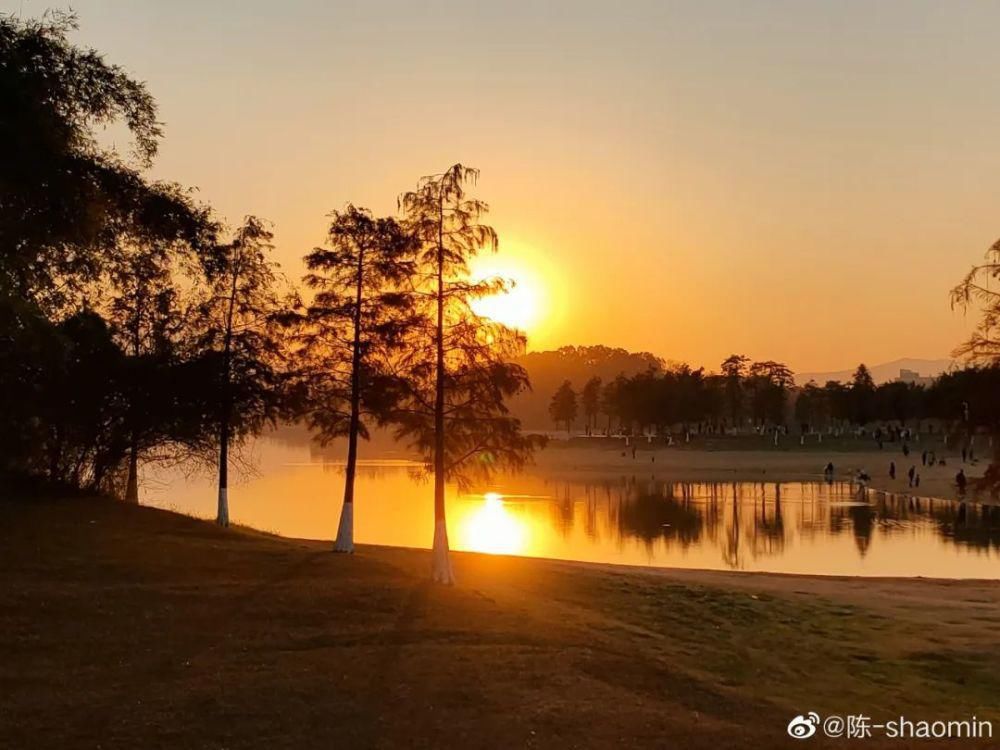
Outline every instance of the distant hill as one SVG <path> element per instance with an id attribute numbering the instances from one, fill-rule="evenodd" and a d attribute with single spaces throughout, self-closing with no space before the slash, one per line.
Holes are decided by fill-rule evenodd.
<path id="1" fill-rule="evenodd" d="M 522 394 L 508 402 L 512 413 L 521 420 L 523 427 L 536 430 L 552 430 L 553 426 L 548 410 L 553 394 L 565 380 L 569 380 L 578 394 L 589 379 L 596 376 L 608 383 L 620 374 L 630 375 L 650 369 L 662 369 L 665 363 L 659 358 L 647 352 L 634 353 L 624 349 L 599 346 L 567 346 L 554 351 L 531 352 L 515 360 L 527 370 L 533 390 Z M 577 422 L 583 423 L 582 412 Z"/>
<path id="2" fill-rule="evenodd" d="M 925 377 L 934 377 L 949 369 L 953 365 L 954 361 L 950 359 L 930 359 L 904 358 L 873 366 L 869 364 L 869 369 L 876 384 L 892 381 L 899 377 L 901 368 L 914 371 Z M 845 382 L 850 380 L 857 366 L 840 371 L 801 373 L 795 375 L 796 385 L 804 385 L 812 380 L 821 385 L 831 380 Z"/>

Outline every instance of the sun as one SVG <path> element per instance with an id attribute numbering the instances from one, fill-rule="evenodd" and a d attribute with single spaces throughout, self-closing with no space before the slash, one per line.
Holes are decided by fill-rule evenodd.
<path id="1" fill-rule="evenodd" d="M 495 256 L 477 259 L 471 270 L 472 278 L 477 281 L 494 277 L 501 277 L 511 282 L 511 287 L 504 293 L 493 295 L 476 300 L 472 304 L 473 312 L 531 335 L 541 322 L 545 297 L 544 289 L 539 276 L 526 265 L 509 258 Z"/>

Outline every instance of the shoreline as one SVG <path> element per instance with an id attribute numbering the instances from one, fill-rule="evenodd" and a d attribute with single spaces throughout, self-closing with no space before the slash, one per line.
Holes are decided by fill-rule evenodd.
<path id="1" fill-rule="evenodd" d="M 905 496 L 993 505 L 1000 504 L 1000 500 L 974 490 L 975 481 L 981 477 L 988 464 L 982 460 L 972 464 L 962 464 L 959 457 L 946 453 L 946 466 L 921 466 L 919 455 L 904 456 L 887 450 L 868 449 L 840 450 L 822 453 L 812 448 L 709 450 L 694 448 L 679 449 L 659 446 L 645 449 L 637 446 L 636 458 L 631 458 L 631 452 L 615 448 L 556 445 L 539 452 L 532 467 L 526 469 L 575 478 L 603 473 L 646 474 L 670 481 L 697 483 L 755 482 L 823 482 L 823 468 L 829 460 L 835 465 L 834 481 L 853 482 L 857 470 L 867 471 L 872 478 L 868 484 L 869 489 Z M 953 480 L 958 468 L 965 468 L 970 487 L 964 496 L 959 495 Z M 909 488 L 906 471 L 912 465 L 921 478 L 921 486 Z M 896 463 L 896 479 L 889 479 L 888 466 L 891 461 Z"/>

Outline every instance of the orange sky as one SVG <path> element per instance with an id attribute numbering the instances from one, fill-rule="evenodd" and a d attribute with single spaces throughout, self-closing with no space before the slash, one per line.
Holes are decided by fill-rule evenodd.
<path id="1" fill-rule="evenodd" d="M 502 246 L 497 266 L 526 277 L 538 311 L 528 329 L 534 349 L 573 343 L 607 343 L 715 367 L 731 351 L 784 360 L 797 370 L 837 369 L 903 357 L 945 357 L 973 322 L 949 310 L 947 290 L 1000 234 L 1000 47 L 995 42 L 1000 6 L 981 3 L 607 2 L 400 2 L 75 0 L 82 25 L 77 41 L 95 46 L 151 85 L 167 131 L 155 174 L 192 185 L 232 221 L 251 211 L 275 221 L 280 260 L 298 277 L 298 258 L 322 239 L 326 213 L 350 201 L 386 213 L 419 176 L 460 161 L 483 169 L 479 195 L 491 203 Z M 47 5 L 33 0 L 0 0 L 0 11 L 39 14 Z"/>

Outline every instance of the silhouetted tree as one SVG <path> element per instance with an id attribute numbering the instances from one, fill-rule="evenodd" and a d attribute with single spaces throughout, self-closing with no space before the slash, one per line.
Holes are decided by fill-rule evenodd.
<path id="1" fill-rule="evenodd" d="M 0 433 L 10 435 L 7 455 L 20 457 L 10 467 L 37 472 L 39 450 L 48 456 L 46 471 L 54 478 L 117 492 L 120 463 L 129 464 L 126 495 L 137 498 L 137 465 L 140 452 L 195 440 L 201 428 L 187 375 L 184 322 L 176 317 L 181 292 L 190 289 L 173 278 L 173 269 L 183 256 L 193 258 L 213 241 L 214 226 L 205 207 L 195 205 L 177 185 L 148 182 L 143 171 L 151 165 L 161 135 L 155 105 L 145 87 L 92 50 L 77 48 L 67 38 L 77 24 L 73 15 L 51 12 L 38 22 L 0 15 L 0 296 L 1 340 L 10 343 L 15 359 L 0 361 L 0 381 L 21 404 L 0 414 Z M 133 138 L 129 157 L 100 141 L 99 131 L 118 124 Z M 59 383 L 73 387 L 75 377 L 87 382 L 88 402 L 61 393 Z M 24 381 L 34 373 L 47 373 L 33 385 Z M 89 381 L 103 366 L 105 382 Z"/>
<path id="2" fill-rule="evenodd" d="M 582 401 L 583 409 L 587 422 L 586 429 L 589 434 L 596 425 L 596 420 L 600 410 L 600 402 L 602 381 L 600 377 L 594 376 L 587 380 L 582 391 Z"/>
<path id="3" fill-rule="evenodd" d="M 980 320 L 970 337 L 955 349 L 955 356 L 964 357 L 973 363 L 994 368 L 1000 365 L 1000 341 L 995 332 L 1000 319 L 1000 287 L 995 283 L 1000 276 L 1000 239 L 987 250 L 984 263 L 974 265 L 963 279 L 951 292 L 952 307 L 967 309 L 974 304 L 980 309 Z M 994 455 L 983 484 L 995 490 L 1000 486 L 1000 442 L 994 429 L 993 434 Z M 994 285 L 991 290 L 989 282 L 992 278 Z"/>
<path id="4" fill-rule="evenodd" d="M 139 170 L 152 164 L 161 134 L 155 104 L 145 86 L 92 50 L 71 45 L 67 35 L 77 27 L 75 15 L 49 11 L 42 20 L 23 20 L 10 14 L 0 18 L 0 292 L 31 300 L 48 313 L 80 298 L 84 285 L 97 280 L 104 266 L 108 247 L 115 245 L 122 234 L 142 225 L 147 234 L 159 224 L 169 225 L 177 215 L 163 211 L 164 192 L 146 183 Z M 114 148 L 100 144 L 97 131 L 119 122 L 133 138 L 132 166 Z M 173 206 L 184 214 L 185 206 Z"/>
<path id="5" fill-rule="evenodd" d="M 115 246 L 105 264 L 97 295 L 107 295 L 107 302 L 103 306 L 112 331 L 127 357 L 129 384 L 127 428 L 129 441 L 126 501 L 138 503 L 138 462 L 141 455 L 172 442 L 183 442 L 181 434 L 164 431 L 165 422 L 159 410 L 169 401 L 169 378 L 164 376 L 170 366 L 191 353 L 194 336 L 191 300 L 187 299 L 184 278 L 196 279 L 202 254 L 211 246 L 215 228 L 209 221 L 207 210 L 191 206 L 178 188 L 173 188 L 160 208 L 162 212 L 147 217 Z M 178 206 L 184 206 L 185 220 L 180 222 L 172 212 Z"/>
<path id="6" fill-rule="evenodd" d="M 871 374 L 866 365 L 861 363 L 853 374 L 850 388 L 852 409 L 851 419 L 854 423 L 862 426 L 868 423 L 875 417 L 875 385 Z"/>
<path id="7" fill-rule="evenodd" d="M 726 402 L 729 417 L 734 427 L 738 426 L 744 415 L 744 380 L 747 374 L 747 367 L 750 360 L 744 355 L 732 354 L 721 363 L 720 369 L 725 380 Z"/>
<path id="8" fill-rule="evenodd" d="M 995 333 L 1000 320 L 1000 286 L 995 283 L 1000 276 L 1000 239 L 985 252 L 985 263 L 974 265 L 961 282 L 951 290 L 951 306 L 966 309 L 975 304 L 981 313 L 979 323 L 967 341 L 957 347 L 954 353 L 956 357 L 965 357 L 976 363 L 993 365 L 1000 362 L 1000 340 Z M 992 278 L 995 288 L 990 288 L 989 283 Z"/>
<path id="9" fill-rule="evenodd" d="M 826 422 L 830 414 L 828 401 L 826 392 L 811 380 L 800 391 L 795 402 L 795 417 L 803 432 L 813 429 Z"/>
<path id="10" fill-rule="evenodd" d="M 886 421 L 897 421 L 904 426 L 912 419 L 919 419 L 925 410 L 923 402 L 925 390 L 922 386 L 910 383 L 896 381 L 882 384 L 875 388 L 874 408 L 877 418 Z"/>
<path id="11" fill-rule="evenodd" d="M 529 387 L 525 369 L 510 362 L 524 347 L 524 335 L 472 312 L 470 301 L 505 291 L 505 283 L 496 279 L 474 282 L 469 279 L 468 261 L 484 248 L 496 250 L 498 242 L 495 230 L 479 221 L 489 206 L 467 194 L 466 187 L 477 179 L 479 171 L 456 164 L 443 173 L 422 178 L 415 190 L 400 196 L 406 227 L 420 242 L 421 289 L 425 323 L 413 329 L 412 343 L 399 363 L 409 404 L 398 413 L 401 424 L 398 435 L 409 440 L 423 452 L 434 472 L 435 532 L 433 546 L 433 579 L 448 584 L 454 580 L 449 557 L 445 509 L 445 478 L 467 481 L 471 471 L 486 475 L 500 468 L 519 468 L 529 459 L 537 441 L 521 433 L 519 421 L 509 415 L 504 400 Z"/>
<path id="12" fill-rule="evenodd" d="M 305 315 L 302 335 L 310 393 L 309 421 L 323 443 L 346 434 L 348 445 L 343 505 L 334 550 L 353 552 L 354 491 L 359 437 L 370 437 L 363 416 L 370 415 L 380 420 L 387 420 L 391 402 L 385 397 L 393 391 L 389 380 L 392 364 L 408 330 L 420 324 L 414 309 L 415 297 L 410 291 L 415 275 L 418 243 L 395 219 L 373 217 L 369 211 L 350 205 L 342 212 L 333 212 L 328 232 L 328 247 L 314 249 L 305 259 L 309 272 L 304 282 L 317 292 Z"/>
<path id="13" fill-rule="evenodd" d="M 625 375 L 620 374 L 611 381 L 605 384 L 602 390 L 600 406 L 602 413 L 607 416 L 607 428 L 609 435 L 611 431 L 613 419 L 617 418 L 621 425 L 621 394 L 627 379 Z"/>
<path id="14" fill-rule="evenodd" d="M 53 337 L 43 334 L 39 341 L 47 348 L 46 367 L 36 375 L 34 398 L 26 402 L 32 412 L 25 426 L 38 425 L 43 428 L 31 438 L 44 456 L 45 465 L 32 467 L 34 473 L 46 476 L 52 481 L 110 491 L 117 490 L 115 472 L 127 448 L 124 429 L 125 404 L 125 359 L 103 318 L 91 311 L 83 311 L 70 316 L 52 329 Z"/>
<path id="15" fill-rule="evenodd" d="M 563 381 L 568 379 L 573 383 L 583 384 L 593 377 L 600 378 L 603 383 L 610 383 L 619 375 L 630 376 L 650 369 L 661 370 L 663 366 L 661 359 L 647 352 L 630 352 L 620 348 L 596 345 L 592 346 L 565 346 L 553 351 L 532 351 L 516 358 L 515 362 L 525 368 L 530 378 L 532 390 L 521 393 L 511 403 L 511 407 L 526 426 L 540 429 L 549 425 L 548 407 L 551 396 Z M 608 414 L 601 408 L 601 414 Z"/>
<path id="16" fill-rule="evenodd" d="M 845 424 L 851 422 L 853 417 L 853 409 L 851 397 L 851 389 L 843 383 L 831 380 L 826 383 L 823 389 L 830 413 L 833 419 Z"/>
<path id="17" fill-rule="evenodd" d="M 270 260 L 273 236 L 265 222 L 254 216 L 248 216 L 228 243 L 217 245 L 205 263 L 207 289 L 198 309 L 201 336 L 200 347 L 210 375 L 204 387 L 214 384 L 206 411 L 215 413 L 215 447 L 218 452 L 218 487 L 217 524 L 229 526 L 228 482 L 230 446 L 261 430 L 268 423 L 275 425 L 285 406 L 287 382 L 282 363 L 285 351 L 282 335 L 282 317 L 294 303 L 277 272 L 277 264 Z"/>
<path id="18" fill-rule="evenodd" d="M 568 379 L 560 387 L 553 396 L 549 409 L 550 415 L 556 424 L 562 423 L 565 427 L 568 436 L 569 435 L 578 412 L 577 397 Z"/>
<path id="19" fill-rule="evenodd" d="M 775 425 L 784 424 L 784 415 L 788 390 L 792 387 L 794 383 L 792 371 L 782 363 L 771 361 L 752 362 L 749 369 L 747 379 L 747 389 L 750 394 L 752 413 L 756 422 L 762 425 L 769 422 Z"/>

